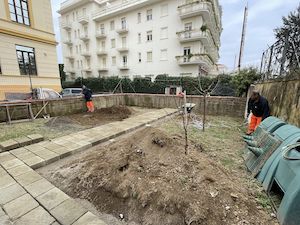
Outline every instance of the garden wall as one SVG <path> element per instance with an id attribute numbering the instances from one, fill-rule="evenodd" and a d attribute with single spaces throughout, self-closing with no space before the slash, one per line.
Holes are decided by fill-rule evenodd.
<path id="1" fill-rule="evenodd" d="M 178 108 L 182 103 L 182 98 L 173 96 L 149 94 L 118 94 L 110 95 L 103 95 L 94 97 L 94 103 L 97 109 L 98 108 L 110 107 L 116 105 L 121 105 L 136 106 L 150 108 Z M 244 113 L 246 101 L 244 98 L 226 97 L 207 97 L 207 113 L 210 115 L 221 115 L 242 117 Z M 84 100 L 80 97 L 76 98 L 70 98 L 58 100 L 52 100 L 48 101 L 48 105 L 46 107 L 46 112 L 41 113 L 41 115 L 48 113 L 53 117 L 83 112 L 86 110 Z M 11 107 L 12 117 L 14 119 L 22 119 L 27 118 L 27 111 L 21 107 Z M 203 108 L 203 96 L 188 96 L 187 101 L 196 104 L 195 111 L 202 112 Z M 43 101 L 33 101 L 32 105 L 34 116 L 38 113 L 43 106 Z M 4 107 L 0 107 L 0 122 L 6 121 L 6 113 Z"/>
<path id="2" fill-rule="evenodd" d="M 256 89 L 260 90 L 261 94 L 267 98 L 269 102 L 271 110 L 271 114 L 299 127 L 300 127 L 300 80 L 298 79 L 296 80 L 270 81 L 262 83 L 256 84 Z"/>

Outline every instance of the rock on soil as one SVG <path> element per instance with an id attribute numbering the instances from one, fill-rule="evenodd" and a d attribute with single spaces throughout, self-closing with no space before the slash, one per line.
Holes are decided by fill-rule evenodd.
<path id="1" fill-rule="evenodd" d="M 188 156 L 184 154 L 184 140 L 178 136 L 169 136 L 155 128 L 147 127 L 141 131 L 137 132 L 130 137 L 105 147 L 100 147 L 94 151 L 57 169 L 51 175 L 49 180 L 75 198 L 85 199 L 92 203 L 100 213 L 111 214 L 120 219 L 120 213 L 127 224 L 146 225 L 226 225 L 243 224 L 270 225 L 274 224 L 273 219 L 265 212 L 257 209 L 257 205 L 255 199 L 244 186 L 238 183 L 230 173 L 206 154 L 197 150 L 195 146 L 190 147 Z"/>

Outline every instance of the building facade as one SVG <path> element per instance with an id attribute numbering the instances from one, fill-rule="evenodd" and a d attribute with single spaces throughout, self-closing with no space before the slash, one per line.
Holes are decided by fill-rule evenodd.
<path id="1" fill-rule="evenodd" d="M 67 0 L 61 4 L 59 12 L 61 16 L 60 20 L 65 70 L 69 81 L 80 77 L 95 77 L 116 76 L 133 78 L 139 76 L 154 77 L 160 74 L 167 74 L 171 76 L 197 76 L 201 74 L 209 74 L 217 69 L 216 65 L 219 58 L 220 37 L 222 28 L 221 19 L 221 8 L 217 0 L 98 0 Z"/>
<path id="2" fill-rule="evenodd" d="M 51 6 L 50 0 L 0 0 L 0 100 L 4 100 L 6 92 L 15 93 L 30 92 L 32 88 L 41 87 L 54 89 L 60 92 L 61 88 L 57 59 L 55 35 L 54 36 Z"/>

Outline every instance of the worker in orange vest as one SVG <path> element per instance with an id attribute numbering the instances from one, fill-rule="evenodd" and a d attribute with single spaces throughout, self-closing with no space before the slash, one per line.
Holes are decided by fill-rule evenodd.
<path id="1" fill-rule="evenodd" d="M 267 99 L 260 95 L 259 91 L 255 90 L 254 90 L 248 102 L 248 116 L 250 116 L 250 120 L 247 133 L 249 135 L 253 133 L 263 120 L 270 116 L 270 111 L 269 104 L 267 100 Z"/>
<path id="2" fill-rule="evenodd" d="M 92 91 L 84 85 L 82 87 L 83 91 L 82 89 L 82 94 L 83 94 L 86 101 L 86 105 L 88 109 L 88 112 L 94 112 L 95 108 L 94 110 L 94 105 L 92 99 Z"/>

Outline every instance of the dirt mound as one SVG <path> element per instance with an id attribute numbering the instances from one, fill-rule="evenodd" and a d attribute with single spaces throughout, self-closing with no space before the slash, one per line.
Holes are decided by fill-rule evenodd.
<path id="1" fill-rule="evenodd" d="M 184 154 L 184 142 L 180 136 L 169 136 L 157 129 L 148 127 L 130 137 L 107 147 L 103 147 L 94 152 L 59 169 L 51 175 L 52 180 L 63 182 L 60 187 L 73 197 L 89 200 L 101 212 L 115 215 L 117 218 L 122 212 L 128 224 L 151 225 L 213 225 L 272 224 L 268 215 L 258 209 L 254 198 L 245 187 L 239 185 L 235 180 L 222 166 L 215 162 L 204 153 L 191 146 L 188 156 Z"/>

